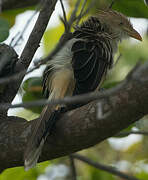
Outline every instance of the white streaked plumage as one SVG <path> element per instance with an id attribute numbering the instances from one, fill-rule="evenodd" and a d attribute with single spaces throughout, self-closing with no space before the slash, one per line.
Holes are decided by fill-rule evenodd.
<path id="1" fill-rule="evenodd" d="M 76 95 L 90 92 L 96 90 L 100 85 L 106 75 L 107 71 L 112 67 L 113 61 L 113 57 L 117 49 L 118 43 L 123 39 L 128 37 L 132 37 L 139 40 L 143 40 L 142 39 L 138 32 L 134 30 L 129 20 L 122 14 L 118 12 L 111 10 L 104 11 L 100 11 L 97 16 L 88 18 L 88 20 L 84 21 L 81 26 L 75 27 L 75 31 L 73 33 L 71 38 L 61 50 L 49 62 L 44 74 L 43 90 L 49 100 L 64 98 L 66 96 Z M 25 154 L 24 158 L 25 160 L 25 168 L 28 169 L 35 165 L 40 155 L 42 148 L 47 136 L 51 134 L 55 123 L 60 116 L 63 111 L 60 105 L 53 106 L 55 107 L 46 106 L 43 110 L 39 119 L 34 124 L 34 130 L 32 136 L 29 140 Z"/>

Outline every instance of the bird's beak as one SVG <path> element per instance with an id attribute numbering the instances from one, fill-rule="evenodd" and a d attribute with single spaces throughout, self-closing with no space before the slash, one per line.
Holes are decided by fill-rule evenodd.
<path id="1" fill-rule="evenodd" d="M 134 29 L 128 30 L 130 29 L 126 29 L 127 32 L 129 36 L 138 40 L 142 41 L 142 38 L 140 34 Z"/>

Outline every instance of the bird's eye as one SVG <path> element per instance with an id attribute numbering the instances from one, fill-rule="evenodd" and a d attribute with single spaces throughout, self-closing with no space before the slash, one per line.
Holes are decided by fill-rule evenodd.
<path id="1" fill-rule="evenodd" d="M 123 22 L 120 22 L 119 25 L 123 25 Z"/>

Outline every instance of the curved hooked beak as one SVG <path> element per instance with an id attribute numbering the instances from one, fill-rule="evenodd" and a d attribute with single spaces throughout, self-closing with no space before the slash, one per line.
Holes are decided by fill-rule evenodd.
<path id="1" fill-rule="evenodd" d="M 142 37 L 141 36 L 135 29 L 132 29 L 128 30 L 130 29 L 125 29 L 130 37 L 134 38 L 138 40 L 142 41 Z"/>

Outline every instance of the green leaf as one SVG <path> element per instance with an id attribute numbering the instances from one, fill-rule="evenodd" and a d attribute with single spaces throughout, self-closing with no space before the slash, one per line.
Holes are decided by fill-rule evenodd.
<path id="1" fill-rule="evenodd" d="M 108 82 L 106 81 L 104 82 L 102 87 L 106 89 L 108 89 L 116 86 L 121 82 L 117 81 L 114 81 Z"/>
<path id="2" fill-rule="evenodd" d="M 23 179 L 32 180 L 37 179 L 37 178 L 39 174 L 37 170 L 38 169 L 34 169 L 30 171 L 26 172 L 25 172 L 23 167 L 19 167 L 15 168 L 10 168 L 5 170 L 0 176 L 0 180 L 7 180 L 12 179 L 13 176 L 13 179 L 20 180 L 25 180 Z"/>
<path id="3" fill-rule="evenodd" d="M 114 176 L 111 174 L 104 171 L 99 170 L 92 167 L 90 167 L 90 174 L 91 178 L 89 179 L 94 180 L 98 180 L 96 179 L 105 180 L 115 180 Z"/>
<path id="4" fill-rule="evenodd" d="M 39 112 L 36 113 L 34 112 L 29 109 L 23 109 L 17 112 L 16 113 L 17 116 L 20 117 L 24 118 L 28 121 L 35 119 L 39 117 Z"/>
<path id="5" fill-rule="evenodd" d="M 120 138 L 127 137 L 127 136 L 128 135 L 124 135 L 124 132 L 126 134 L 127 131 L 127 133 L 131 131 L 134 126 L 134 124 L 131 125 L 127 127 L 129 128 L 127 128 L 121 131 L 120 131 L 119 135 L 121 132 L 121 135 L 120 136 L 116 136 L 116 138 Z M 123 133 L 123 136 L 122 134 Z"/>
<path id="6" fill-rule="evenodd" d="M 146 6 L 143 0 L 116 0 L 113 5 L 112 7 L 113 9 L 118 11 L 126 15 L 126 16 L 133 17 L 144 18 L 148 18 L 148 6 Z M 98 0 L 100 1 L 96 1 L 95 6 L 94 5 L 92 9 L 91 7 L 91 12 L 93 13 L 97 13 L 98 11 L 98 9 L 107 9 L 111 3 L 113 1 L 111 0 Z M 91 4 L 91 0 L 89 0 L 90 2 Z"/>
<path id="7" fill-rule="evenodd" d="M 28 92 L 26 92 L 23 96 L 22 101 L 25 102 L 35 101 L 41 99 L 39 98 L 32 93 Z M 40 114 L 40 113 L 42 109 L 42 107 L 38 106 L 40 107 L 35 107 L 25 108 L 31 110 L 32 112 Z"/>
<path id="8" fill-rule="evenodd" d="M 6 40 L 9 35 L 9 25 L 8 21 L 3 18 L 0 18 L 0 42 L 4 41 L 5 40 Z"/>
<path id="9" fill-rule="evenodd" d="M 136 175 L 136 177 L 139 179 L 144 180 L 148 180 L 148 173 L 144 171 L 141 172 Z"/>
<path id="10" fill-rule="evenodd" d="M 40 77 L 32 77 L 30 78 L 29 78 L 24 82 L 22 87 L 24 91 L 34 93 L 34 95 L 40 96 L 42 91 L 42 81 Z"/>
<path id="11" fill-rule="evenodd" d="M 42 95 L 42 85 L 41 87 L 42 82 L 40 77 L 34 77 L 27 79 L 23 84 L 23 86 L 22 87 L 25 92 L 26 93 L 24 93 L 22 98 L 23 102 L 26 102 L 38 100 L 43 98 Z M 34 112 L 35 113 L 40 113 L 42 108 L 43 107 L 34 107 L 30 108 L 26 108 Z"/>
<path id="12" fill-rule="evenodd" d="M 35 8 L 35 6 L 31 6 L 33 7 L 21 8 L 20 8 L 9 10 L 3 11 L 0 15 L 0 17 L 4 18 L 10 23 L 10 27 L 11 27 L 15 24 L 15 20 L 16 16 L 28 10 L 34 10 Z"/>
<path id="13" fill-rule="evenodd" d="M 117 2 L 116 0 L 113 6 L 113 9 L 115 9 L 119 11 L 128 16 L 133 17 L 144 18 L 148 18 L 148 7 L 145 5 L 143 0 L 118 0 Z"/>
<path id="14" fill-rule="evenodd" d="M 49 53 L 55 46 L 59 40 L 64 31 L 64 27 L 63 24 L 58 25 L 57 27 L 49 29 L 46 31 L 43 39 L 44 43 L 44 49 L 45 55 L 49 54 Z"/>
<path id="15" fill-rule="evenodd" d="M 0 175 L 0 180 L 8 180 L 12 179 L 21 180 L 33 180 L 37 179 L 38 176 L 42 173 L 44 173 L 46 167 L 50 165 L 48 164 L 52 164 L 48 161 L 44 161 L 46 162 L 38 163 L 37 166 L 34 168 L 33 168 L 26 172 L 25 170 L 24 172 L 24 167 L 21 167 L 9 168 L 3 171 Z"/>

